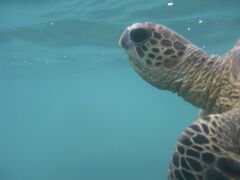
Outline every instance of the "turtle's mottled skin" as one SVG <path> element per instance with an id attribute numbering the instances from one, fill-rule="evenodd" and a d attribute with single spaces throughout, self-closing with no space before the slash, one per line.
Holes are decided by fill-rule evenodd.
<path id="1" fill-rule="evenodd" d="M 201 108 L 203 111 L 201 118 L 192 123 L 184 132 L 177 143 L 169 169 L 169 180 L 240 180 L 240 42 L 223 57 L 208 54 L 172 30 L 162 25 L 151 23 L 136 23 L 126 29 L 122 35 L 119 42 L 128 54 L 131 64 L 141 77 L 157 88 L 167 90 L 176 93 L 195 106 Z"/>

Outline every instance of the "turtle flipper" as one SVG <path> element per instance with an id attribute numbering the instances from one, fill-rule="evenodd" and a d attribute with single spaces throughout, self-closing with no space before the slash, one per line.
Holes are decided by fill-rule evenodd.
<path id="1" fill-rule="evenodd" d="M 240 180 L 240 109 L 236 109 L 222 114 L 215 114 L 203 117 L 192 123 L 184 132 L 177 143 L 176 147 L 169 169 L 169 180 Z"/>

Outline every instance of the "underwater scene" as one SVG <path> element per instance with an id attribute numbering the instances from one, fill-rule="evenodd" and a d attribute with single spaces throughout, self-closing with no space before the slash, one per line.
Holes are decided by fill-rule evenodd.
<path id="1" fill-rule="evenodd" d="M 150 1 L 142 0 L 44 0 L 0 0 L 0 112 L 0 180 L 167 180 L 168 169 L 175 145 L 185 128 L 198 118 L 200 110 L 178 96 L 168 91 L 160 90 L 152 86 L 141 78 L 130 65 L 127 55 L 119 45 L 119 39 L 124 30 L 133 23 L 140 22 L 153 22 L 169 27 L 189 40 L 210 54 L 224 55 L 231 49 L 240 37 L 240 0 L 154 0 Z"/>

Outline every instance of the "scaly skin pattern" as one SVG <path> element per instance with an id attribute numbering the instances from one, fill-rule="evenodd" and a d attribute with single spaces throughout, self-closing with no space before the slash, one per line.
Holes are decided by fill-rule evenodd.
<path id="1" fill-rule="evenodd" d="M 184 132 L 177 143 L 170 165 L 169 170 L 169 180 L 240 180 L 240 109 L 235 109 L 222 114 L 215 114 L 203 117 L 192 123 Z"/>
<path id="2" fill-rule="evenodd" d="M 130 63 L 139 75 L 148 82 L 159 89 L 168 90 L 182 97 L 193 105 L 202 109 L 204 113 L 201 118 L 196 121 L 185 130 L 177 143 L 169 169 L 168 180 L 240 180 L 240 100 L 240 43 L 237 45 L 223 57 L 208 54 L 183 37 L 172 30 L 162 25 L 151 23 L 136 23 L 126 29 L 123 33 L 119 42 L 129 56 Z"/>

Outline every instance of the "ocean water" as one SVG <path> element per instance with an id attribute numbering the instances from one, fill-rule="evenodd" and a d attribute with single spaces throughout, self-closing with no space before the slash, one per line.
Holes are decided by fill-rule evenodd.
<path id="1" fill-rule="evenodd" d="M 171 1 L 163 0 L 154 0 L 150 1 L 142 0 L 57 0 L 0 0 L 0 7 L 0 123 L 0 180 L 167 180 L 167 170 L 174 146 L 181 133 L 191 122 L 197 118 L 198 110 L 177 96 L 166 91 L 161 91 L 149 85 L 140 78 L 129 65 L 127 57 L 123 50 L 118 46 L 118 40 L 123 30 L 129 25 L 135 22 L 149 21 L 163 24 L 170 27 L 210 53 L 223 55 L 230 49 L 240 36 L 240 0 L 175 0 Z"/>

